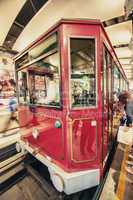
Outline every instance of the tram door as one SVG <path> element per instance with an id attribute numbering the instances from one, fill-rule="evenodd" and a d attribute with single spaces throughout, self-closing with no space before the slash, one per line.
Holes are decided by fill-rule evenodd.
<path id="1" fill-rule="evenodd" d="M 102 75 L 102 135 L 103 141 L 102 139 L 103 145 L 102 143 L 103 148 L 102 150 L 103 166 L 106 161 L 107 156 L 109 149 L 109 144 L 110 142 L 112 125 L 111 120 L 111 110 L 110 106 L 111 94 L 112 87 L 110 86 L 112 85 L 111 82 L 112 76 L 110 62 L 110 56 L 106 48 L 104 48 L 103 57 Z"/>

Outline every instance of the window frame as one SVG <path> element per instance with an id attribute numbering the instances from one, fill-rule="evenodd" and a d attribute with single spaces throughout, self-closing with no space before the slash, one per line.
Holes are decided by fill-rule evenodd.
<path id="1" fill-rule="evenodd" d="M 70 110 L 82 110 L 93 109 L 98 107 L 98 72 L 97 65 L 98 67 L 97 58 L 98 55 L 97 50 L 98 47 L 97 40 L 96 36 L 92 36 L 76 35 L 69 35 L 68 38 L 68 67 L 69 79 L 68 83 L 69 87 L 69 93 L 68 91 L 69 97 L 69 106 Z M 71 82 L 71 49 L 70 44 L 71 39 L 94 39 L 95 43 L 94 42 L 95 48 L 95 57 L 94 61 L 95 69 L 95 85 L 96 101 L 96 105 L 94 106 L 90 106 L 74 107 L 72 105 L 72 95 L 71 91 L 72 93 Z"/>
<path id="2" fill-rule="evenodd" d="M 22 105 L 26 105 L 29 104 L 28 99 L 31 98 L 30 97 L 29 93 L 28 80 L 28 74 L 26 70 L 22 69 L 23 70 L 18 70 L 16 73 L 17 83 L 17 87 L 18 99 L 17 97 L 18 101 L 18 104 Z M 27 87 L 27 92 L 28 100 L 27 97 L 26 96 L 26 101 L 24 102 L 20 102 L 20 91 L 18 81 L 18 75 L 19 77 L 18 73 L 22 72 L 20 73 L 26 73 L 26 77 Z"/>
<path id="3" fill-rule="evenodd" d="M 46 104 L 33 104 L 29 102 L 31 101 L 27 102 L 29 101 L 23 102 L 21 103 L 19 100 L 19 92 L 18 85 L 17 83 L 18 99 L 18 103 L 22 105 L 33 105 L 38 107 L 51 108 L 58 109 L 62 109 L 63 105 L 62 104 L 62 89 L 61 85 L 62 81 L 61 72 L 61 46 L 59 38 L 60 38 L 60 33 L 59 29 L 57 29 L 51 33 L 45 38 L 44 38 L 36 44 L 31 48 L 30 48 L 25 52 L 27 53 L 32 49 L 38 45 L 40 43 L 46 39 L 46 40 L 51 36 L 54 34 L 57 34 L 57 49 L 55 50 L 53 50 L 47 53 L 42 54 L 42 55 L 37 58 L 32 60 L 33 61 L 29 61 L 29 63 L 27 63 L 23 66 L 19 68 L 16 69 L 16 76 L 18 81 L 18 74 L 19 72 L 23 72 L 24 69 L 27 75 L 27 86 L 29 99 L 30 99 L 30 95 L 29 90 L 30 92 L 29 83 L 29 73 L 28 69 L 31 67 L 29 66 L 41 60 L 53 55 L 54 54 L 58 53 L 59 55 L 59 65 L 60 63 L 59 68 L 59 97 L 60 101 L 59 102 L 59 106 L 50 105 Z M 15 63 L 17 61 L 16 59 Z M 20 58 L 19 56 L 18 59 Z M 23 54 L 22 55 L 23 57 Z"/>
<path id="4" fill-rule="evenodd" d="M 59 70 L 59 106 L 52 105 L 48 104 L 41 104 L 37 103 L 33 104 L 29 102 L 30 105 L 40 106 L 41 107 L 46 107 L 51 108 L 49 107 L 54 108 L 59 108 L 59 110 L 62 106 L 62 100 L 61 102 L 62 97 L 61 99 L 62 90 L 60 89 L 61 85 L 61 70 L 60 69 L 61 65 L 60 63 Z M 30 77 L 31 73 L 30 70 L 26 73 L 28 73 L 28 83 L 30 82 L 29 79 L 30 81 Z M 44 59 L 54 54 L 59 53 L 58 51 L 54 53 L 53 53 L 46 57 L 44 57 Z M 30 93 L 31 90 L 29 84 L 28 86 L 28 90 Z M 60 53 L 59 55 L 59 63 L 60 61 Z M 38 75 L 40 76 L 39 73 Z M 30 94 L 29 97 L 30 99 Z"/>
<path id="5" fill-rule="evenodd" d="M 118 78 L 119 80 L 119 84 L 118 82 L 119 86 L 117 89 L 119 88 L 120 90 L 120 80 L 121 72 L 117 64 L 115 63 L 117 62 L 114 62 L 114 66 L 113 69 L 114 67 L 113 72 L 114 80 L 113 87 L 113 91 L 115 91 L 115 70 L 116 68 L 119 76 Z M 117 90 L 116 92 L 118 92 Z"/>

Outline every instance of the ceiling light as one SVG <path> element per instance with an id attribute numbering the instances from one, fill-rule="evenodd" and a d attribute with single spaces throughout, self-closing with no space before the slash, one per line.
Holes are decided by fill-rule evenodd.
<path id="1" fill-rule="evenodd" d="M 133 0 L 125 0 L 124 9 L 126 18 L 132 17 L 133 15 Z"/>
<path id="2" fill-rule="evenodd" d="M 133 55 L 132 55 L 130 60 L 129 63 L 129 64 L 133 64 Z"/>
<path id="3" fill-rule="evenodd" d="M 39 130 L 37 128 L 33 128 L 32 131 L 32 135 L 34 139 L 38 139 L 39 135 Z"/>
<path id="4" fill-rule="evenodd" d="M 128 46 L 131 51 L 133 51 L 133 36 L 132 36 L 129 43 L 129 46 Z"/>

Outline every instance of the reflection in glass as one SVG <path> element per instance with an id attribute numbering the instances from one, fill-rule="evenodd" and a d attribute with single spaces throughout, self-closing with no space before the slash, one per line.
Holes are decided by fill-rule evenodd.
<path id="1" fill-rule="evenodd" d="M 96 104 L 96 81 L 95 52 L 95 40 L 93 39 L 84 39 L 76 38 L 72 38 L 70 39 L 71 57 L 71 91 L 72 107 L 82 107 L 95 106 Z"/>
<path id="2" fill-rule="evenodd" d="M 27 76 L 26 72 L 20 71 L 18 73 L 18 87 L 19 99 L 19 103 L 26 103 L 28 100 L 28 95 L 27 80 Z"/>
<path id="3" fill-rule="evenodd" d="M 59 53 L 55 53 L 29 66 L 29 70 L 30 86 L 30 103 L 34 104 L 47 105 L 55 106 L 59 106 L 60 102 L 59 82 L 60 77 L 59 70 Z"/>
<path id="4" fill-rule="evenodd" d="M 57 51 L 57 44 L 58 46 L 57 39 L 57 33 L 53 34 L 53 35 L 49 37 L 45 40 L 29 51 L 29 54 L 30 60 L 34 59 L 38 57 L 47 53 L 50 53 L 51 51 L 56 49 Z"/>
<path id="5" fill-rule="evenodd" d="M 118 95 L 120 91 L 120 73 L 119 69 L 115 66 L 114 69 L 114 90 L 117 94 Z"/>

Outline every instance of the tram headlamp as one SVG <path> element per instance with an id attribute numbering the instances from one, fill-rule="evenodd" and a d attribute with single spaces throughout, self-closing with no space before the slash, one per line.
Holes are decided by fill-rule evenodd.
<path id="1" fill-rule="evenodd" d="M 55 128 L 61 128 L 61 122 L 58 120 L 56 120 L 55 123 Z"/>
<path id="2" fill-rule="evenodd" d="M 37 139 L 39 136 L 39 130 L 37 128 L 33 128 L 32 131 L 32 135 L 34 139 Z"/>

